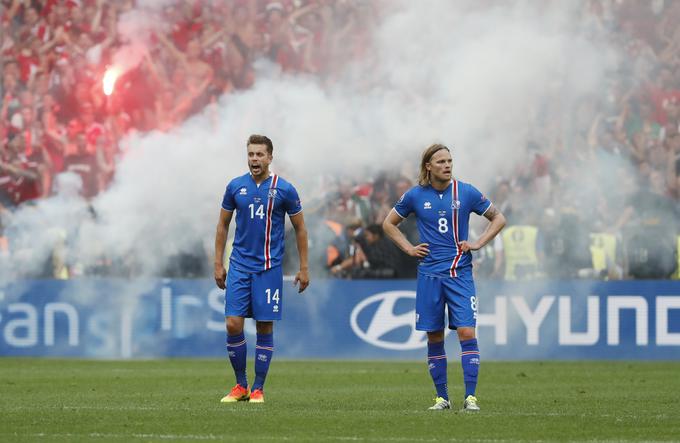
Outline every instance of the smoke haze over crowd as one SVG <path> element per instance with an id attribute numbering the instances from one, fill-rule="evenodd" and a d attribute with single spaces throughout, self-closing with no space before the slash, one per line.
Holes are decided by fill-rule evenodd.
<path id="1" fill-rule="evenodd" d="M 601 91 L 605 76 L 617 62 L 617 55 L 596 35 L 584 34 L 577 2 L 488 2 L 403 2 L 389 5 L 374 30 L 372 47 L 362 62 L 346 66 L 338 82 L 326 85 L 313 76 L 284 74 L 263 60 L 257 67 L 257 80 L 253 88 L 224 97 L 170 132 L 136 133 L 123 142 L 129 149 L 118 165 L 113 184 L 91 202 L 97 217 L 93 217 L 82 201 L 66 192 L 16 212 L 7 230 L 22 231 L 25 242 L 38 249 L 23 266 L 40 266 L 58 239 L 48 233 L 50 227 L 60 227 L 76 239 L 71 246 L 84 262 L 95 260 L 102 250 L 119 261 L 133 257 L 142 274 L 151 274 L 163 268 L 165 257 L 211 243 L 223 193 L 228 180 L 247 171 L 245 142 L 251 133 L 267 134 L 274 142 L 274 170 L 298 186 L 303 203 L 322 196 L 320 191 L 330 176 L 398 168 L 416 178 L 420 153 L 429 143 L 442 142 L 453 148 L 454 174 L 485 189 L 499 173 L 512 171 L 526 146 L 536 135 L 535 123 L 549 98 L 559 98 L 559 108 L 567 115 L 581 98 Z M 150 8 L 125 14 L 125 28 L 140 34 L 139 23 L 149 23 Z M 2 273 L 10 278 L 15 270 L 11 266 Z"/>

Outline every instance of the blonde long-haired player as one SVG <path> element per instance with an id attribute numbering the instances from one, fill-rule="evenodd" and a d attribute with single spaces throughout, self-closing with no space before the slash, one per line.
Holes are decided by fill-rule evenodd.
<path id="1" fill-rule="evenodd" d="M 419 258 L 416 304 L 416 329 L 428 332 L 428 367 L 437 392 L 434 405 L 429 409 L 442 410 L 452 408 L 448 393 L 447 372 L 447 361 L 444 344 L 445 313 L 448 308 L 448 328 L 456 330 L 461 346 L 461 361 L 464 375 L 465 389 L 463 407 L 464 411 L 480 411 L 475 394 L 480 361 L 476 332 L 477 301 L 472 272 L 472 256 L 470 251 L 480 249 L 496 236 L 505 225 L 505 218 L 480 191 L 470 184 L 458 180 L 452 176 L 452 157 L 449 149 L 441 144 L 433 144 L 422 153 L 419 184 L 406 192 L 399 200 L 383 222 L 384 233 L 391 239 L 408 255 Z M 468 241 L 469 216 L 473 212 L 487 218 L 490 222 L 481 236 L 475 241 Z M 411 214 L 415 214 L 421 244 L 412 245 L 397 226 Z"/>

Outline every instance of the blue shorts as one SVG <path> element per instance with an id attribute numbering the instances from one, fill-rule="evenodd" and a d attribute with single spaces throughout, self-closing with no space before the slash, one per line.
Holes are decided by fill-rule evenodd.
<path id="1" fill-rule="evenodd" d="M 448 324 L 450 329 L 456 329 L 460 327 L 476 327 L 477 307 L 474 282 L 471 273 L 464 273 L 455 278 L 449 277 L 438 277 L 426 275 L 419 273 L 417 280 L 416 303 L 416 330 L 431 332 L 443 330 L 445 326 L 445 305 L 448 309 Z"/>
<path id="2" fill-rule="evenodd" d="M 259 321 L 267 321 L 280 320 L 282 312 L 282 292 L 283 280 L 282 267 L 278 266 L 259 273 L 254 273 L 239 271 L 230 266 L 227 274 L 225 297 L 225 316 L 251 317 Z"/>

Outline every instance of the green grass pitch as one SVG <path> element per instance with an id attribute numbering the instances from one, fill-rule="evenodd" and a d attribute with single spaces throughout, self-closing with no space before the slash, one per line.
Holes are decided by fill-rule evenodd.
<path id="1" fill-rule="evenodd" d="M 482 412 L 474 415 L 458 412 L 462 398 L 462 375 L 456 358 L 449 361 L 450 393 L 455 406 L 453 411 L 427 411 L 434 395 L 425 362 L 297 361 L 274 360 L 266 383 L 266 404 L 220 404 L 219 399 L 233 383 L 233 375 L 227 360 L 98 361 L 14 358 L 0 358 L 0 442 L 46 441 L 74 442 L 83 441 L 238 441 L 344 442 L 365 441 L 388 442 L 489 441 L 680 441 L 680 362 L 482 362 L 478 395 Z M 252 381 L 252 357 L 249 362 L 249 376 Z"/>

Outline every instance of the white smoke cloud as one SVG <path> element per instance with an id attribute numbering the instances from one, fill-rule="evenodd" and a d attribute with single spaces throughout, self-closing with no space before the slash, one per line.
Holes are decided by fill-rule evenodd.
<path id="1" fill-rule="evenodd" d="M 72 216 L 69 223 L 80 226 L 76 255 L 90 258 L 93 246 L 116 257 L 134 256 L 141 269 L 151 273 L 163 268 L 163 258 L 176 251 L 188 250 L 213 236 L 224 188 L 229 179 L 246 172 L 245 141 L 250 133 L 265 133 L 275 144 L 273 168 L 298 186 L 303 202 L 316 194 L 320 175 L 350 174 L 367 167 L 373 170 L 398 167 L 407 159 L 415 176 L 421 151 L 432 142 L 443 142 L 454 148 L 454 173 L 484 190 L 500 172 L 507 172 L 526 155 L 522 153 L 531 131 L 529 116 L 540 107 L 548 91 L 558 90 L 564 103 L 571 103 L 586 95 L 600 92 L 605 73 L 617 58 L 597 37 L 590 41 L 579 28 L 576 2 L 502 2 L 496 6 L 482 6 L 477 2 L 441 1 L 405 2 L 387 12 L 374 31 L 374 48 L 365 62 L 349 66 L 342 82 L 327 88 L 310 76 L 283 76 L 268 63 L 260 63 L 254 88 L 220 98 L 215 115 L 209 109 L 169 133 L 155 132 L 133 136 L 125 143 L 133 147 L 118 166 L 114 184 L 93 202 L 98 218 L 85 224 L 86 216 Z M 73 214 L 73 205 L 54 199 L 39 202 L 38 207 Z M 14 229 L 34 229 L 35 224 L 26 221 L 29 209 L 22 209 L 14 218 Z"/>
<path id="2" fill-rule="evenodd" d="M 141 63 L 151 40 L 151 35 L 155 32 L 165 32 L 166 25 L 163 20 L 158 19 L 164 7 L 174 4 L 175 0 L 146 0 L 138 3 L 136 8 L 122 13 L 119 18 L 117 27 L 118 35 L 123 44 L 113 55 L 112 64 L 119 70 L 121 75 L 133 69 Z"/>

